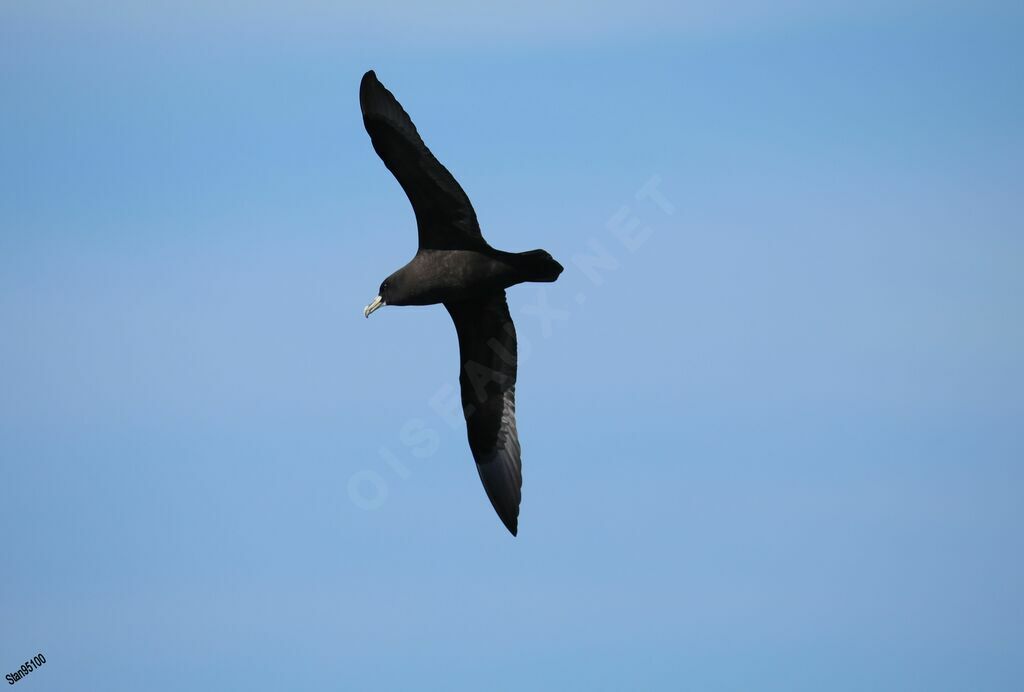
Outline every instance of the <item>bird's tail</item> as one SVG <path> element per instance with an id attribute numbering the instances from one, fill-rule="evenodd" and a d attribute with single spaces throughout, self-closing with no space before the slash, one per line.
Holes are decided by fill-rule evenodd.
<path id="1" fill-rule="evenodd" d="M 524 276 L 522 280 L 532 282 L 554 282 L 563 270 L 563 266 L 552 257 L 546 250 L 537 249 L 525 252 L 515 253 L 516 263 Z"/>

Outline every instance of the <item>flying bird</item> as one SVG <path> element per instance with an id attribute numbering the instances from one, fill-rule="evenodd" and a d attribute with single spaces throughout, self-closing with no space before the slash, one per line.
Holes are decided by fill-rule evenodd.
<path id="1" fill-rule="evenodd" d="M 382 281 L 377 295 L 363 311 L 366 317 L 385 305 L 444 305 L 456 326 L 460 355 L 460 389 L 470 448 L 485 491 L 500 519 L 513 536 L 517 534 L 522 481 L 520 445 L 515 420 L 515 388 L 517 372 L 517 340 L 504 289 L 523 282 L 554 282 L 564 268 L 543 249 L 514 253 L 493 249 L 483 237 L 471 201 L 450 172 L 433 156 L 420 137 L 413 122 L 392 93 L 381 84 L 372 70 L 360 80 L 360 104 L 364 123 L 375 151 L 400 184 L 413 207 L 418 231 L 418 249 L 412 260 Z"/>

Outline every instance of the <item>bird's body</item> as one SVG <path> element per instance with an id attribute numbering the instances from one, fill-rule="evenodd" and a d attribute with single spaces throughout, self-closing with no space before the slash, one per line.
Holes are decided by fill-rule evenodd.
<path id="1" fill-rule="evenodd" d="M 371 71 L 365 74 L 360 85 L 360 102 L 365 125 L 375 150 L 406 192 L 416 216 L 420 247 L 413 259 L 382 282 L 377 298 L 363 311 L 366 316 L 385 305 L 419 305 L 444 304 L 456 325 L 461 357 L 460 380 L 462 400 L 470 447 L 485 489 L 501 520 L 514 536 L 517 532 L 521 482 L 521 453 L 515 419 L 515 387 L 517 371 L 517 347 L 515 331 L 505 297 L 505 288 L 527 281 L 550 282 L 556 280 L 563 267 L 543 249 L 517 253 L 495 250 L 482 237 L 474 210 L 461 187 L 424 145 L 407 113 Z"/>
<path id="2" fill-rule="evenodd" d="M 486 292 L 500 291 L 522 282 L 533 280 L 527 253 L 507 253 L 487 248 L 487 250 L 444 250 L 420 249 L 413 259 L 396 273 L 416 285 L 417 291 L 401 303 L 393 302 L 388 304 L 425 305 L 470 300 Z"/>

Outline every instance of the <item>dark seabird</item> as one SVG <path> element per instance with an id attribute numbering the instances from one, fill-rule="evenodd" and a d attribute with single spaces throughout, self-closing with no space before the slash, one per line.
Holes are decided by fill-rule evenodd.
<path id="1" fill-rule="evenodd" d="M 382 282 L 377 297 L 363 310 L 366 317 L 384 305 L 444 305 L 455 324 L 460 351 L 460 377 L 461 397 L 471 451 L 488 497 L 506 528 L 516 536 L 521 492 L 521 453 L 515 421 L 515 387 L 517 371 L 517 339 L 503 289 L 524 282 L 554 282 L 564 268 L 544 250 L 513 253 L 496 250 L 483 239 L 472 204 L 456 180 L 425 146 L 410 118 L 395 98 L 370 71 L 363 76 L 360 87 L 360 103 L 365 127 L 377 154 L 398 181 L 412 204 L 418 228 L 418 249 L 413 259 Z"/>

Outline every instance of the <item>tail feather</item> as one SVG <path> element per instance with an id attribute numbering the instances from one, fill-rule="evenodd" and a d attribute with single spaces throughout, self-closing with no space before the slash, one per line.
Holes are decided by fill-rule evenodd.
<path id="1" fill-rule="evenodd" d="M 563 270 L 563 266 L 558 262 L 543 248 L 515 254 L 520 268 L 524 273 L 524 280 L 534 282 L 554 282 Z"/>

